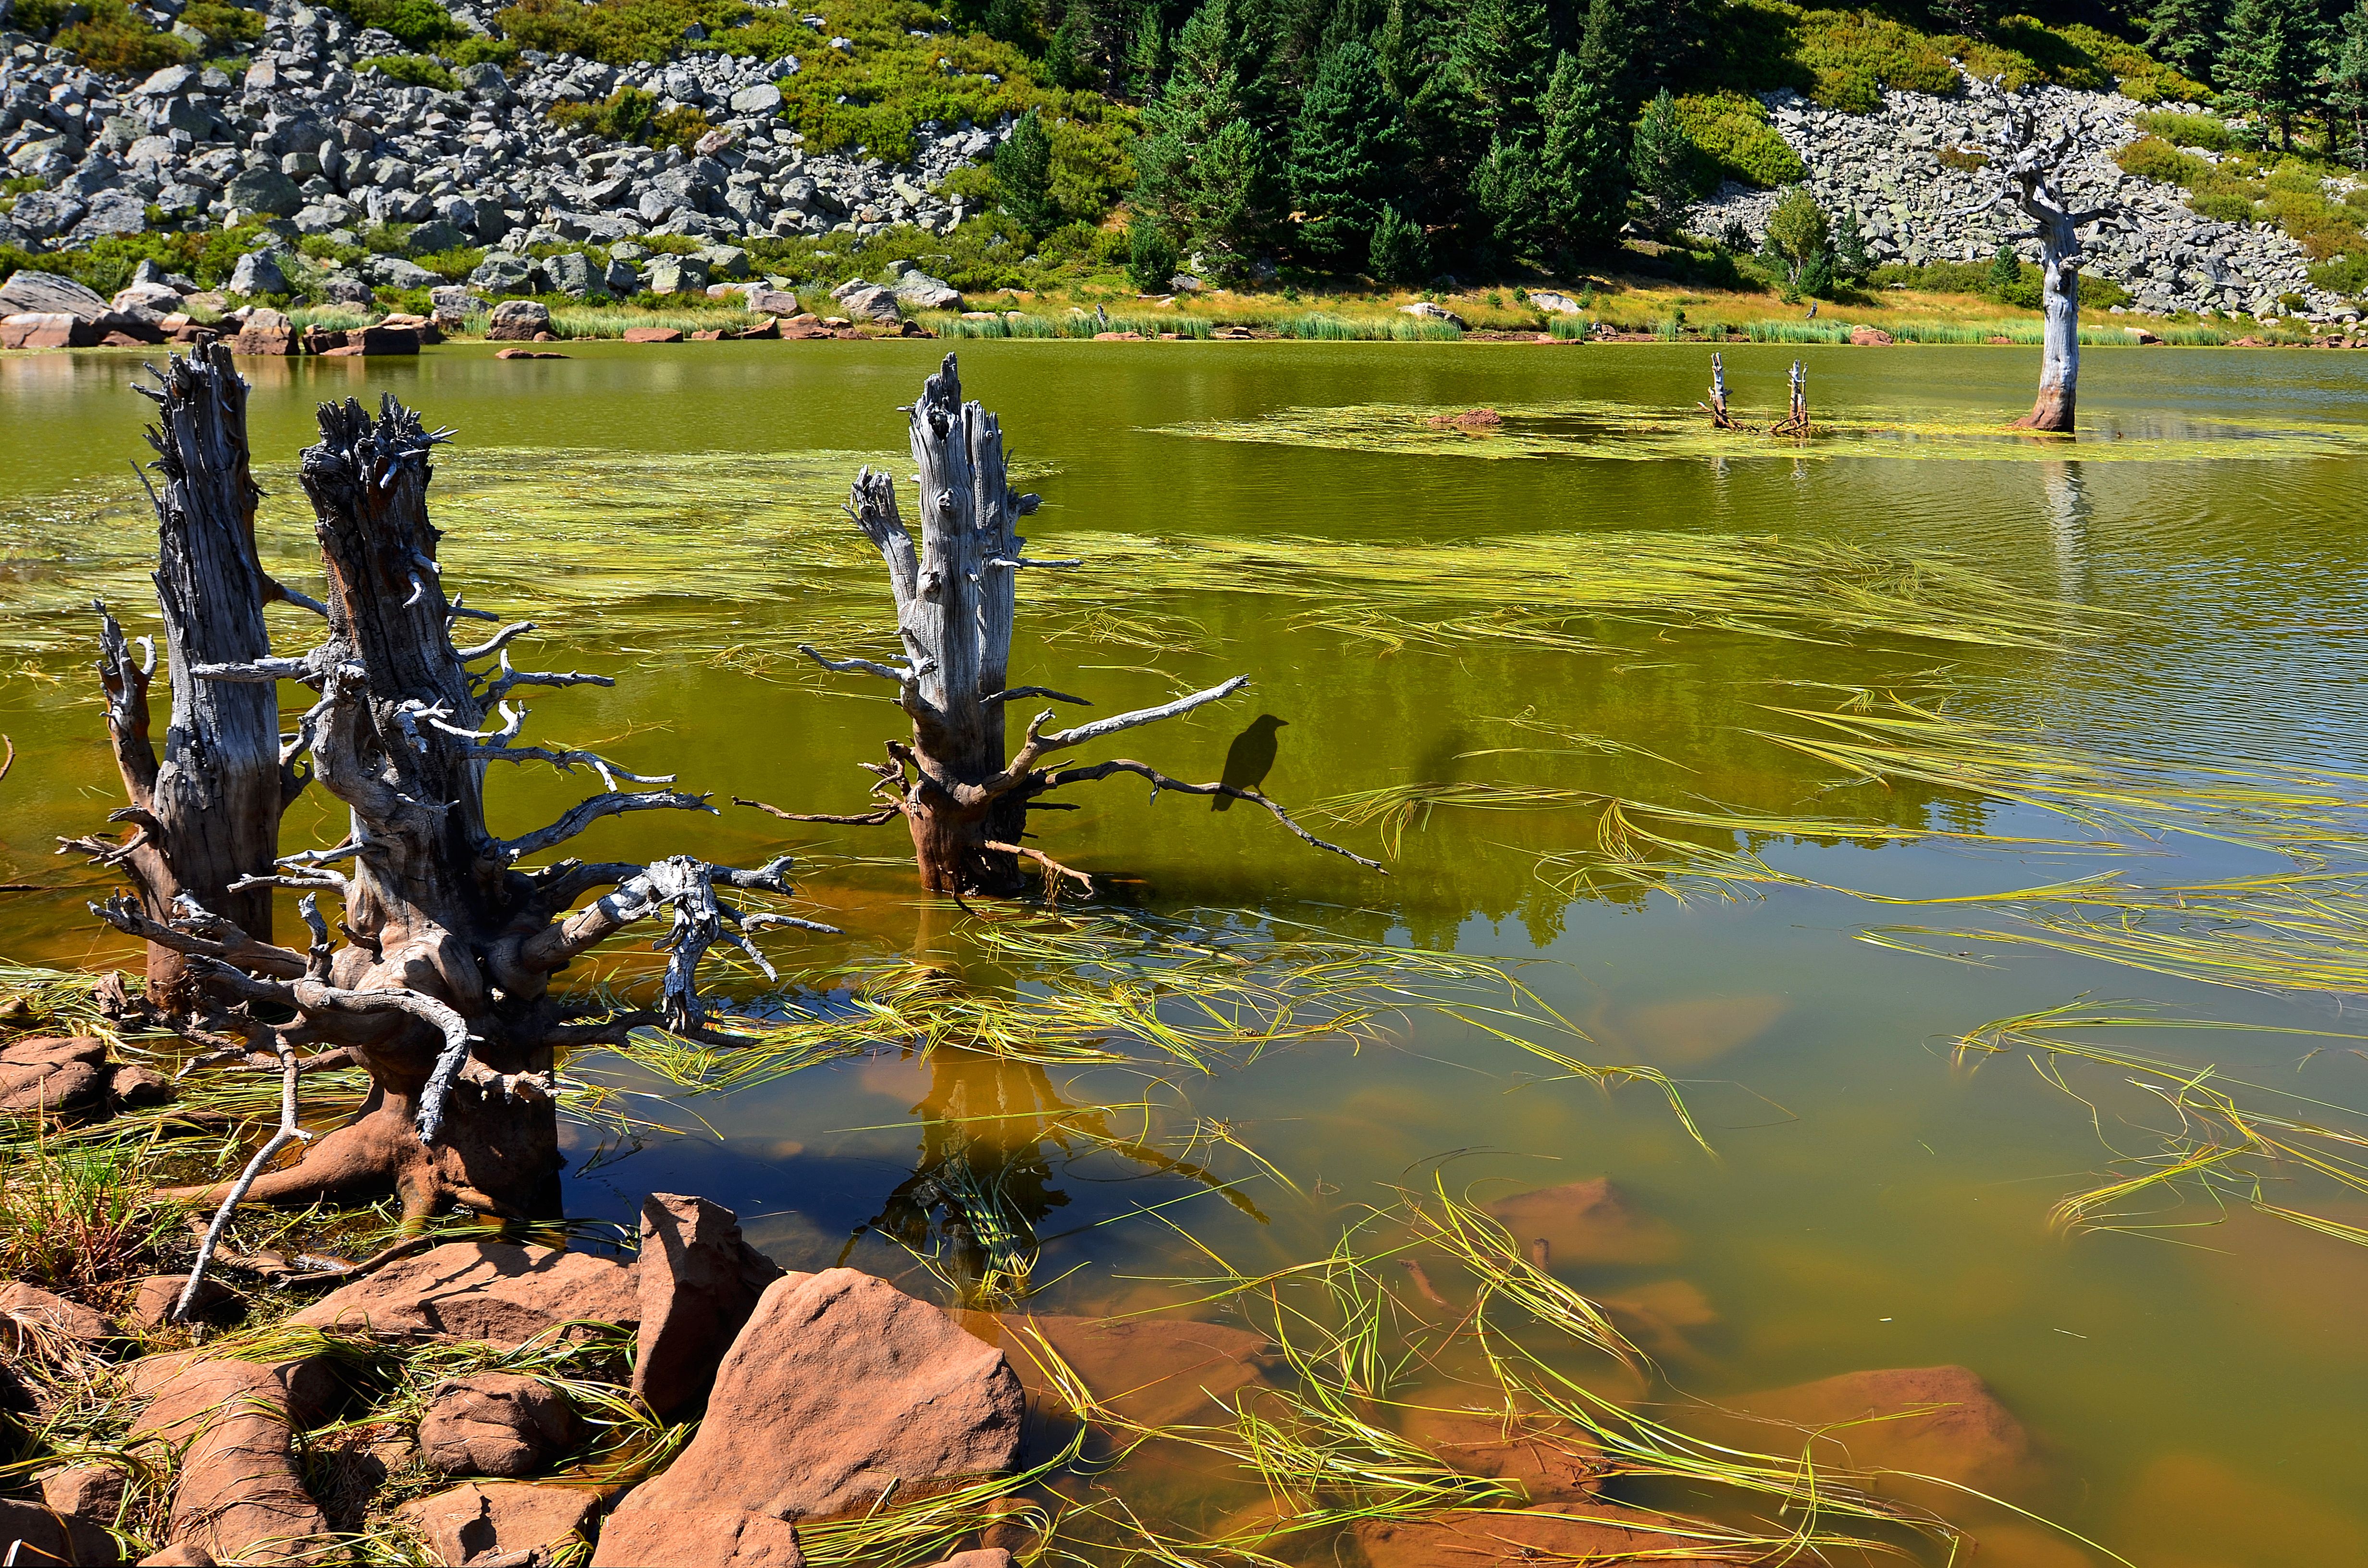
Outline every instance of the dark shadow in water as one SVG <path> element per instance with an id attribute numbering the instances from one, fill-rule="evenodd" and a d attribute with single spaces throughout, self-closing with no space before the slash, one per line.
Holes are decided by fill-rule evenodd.
<path id="1" fill-rule="evenodd" d="M 1288 722 L 1273 714 L 1261 714 L 1233 739 L 1228 750 L 1220 781 L 1236 790 L 1257 790 L 1270 774 L 1279 755 L 1276 731 Z M 1234 802 L 1229 796 L 1212 796 L 1212 812 L 1227 811 Z"/>

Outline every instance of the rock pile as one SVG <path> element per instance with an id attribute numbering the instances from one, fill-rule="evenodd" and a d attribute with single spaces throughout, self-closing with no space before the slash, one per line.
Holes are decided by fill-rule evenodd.
<path id="1" fill-rule="evenodd" d="M 0 241 L 38 252 L 146 230 L 228 224 L 256 214 L 285 221 L 283 238 L 321 233 L 355 244 L 370 224 L 413 224 L 412 254 L 499 244 L 518 262 L 535 244 L 613 243 L 652 233 L 714 240 L 843 230 L 864 235 L 900 222 L 941 232 L 962 219 L 963 202 L 932 191 L 951 170 L 989 153 L 1002 127 L 928 122 L 916 129 L 914 159 L 901 165 L 839 153 L 808 154 L 802 136 L 780 119 L 778 81 L 801 70 L 795 57 L 767 61 L 709 53 L 619 69 L 576 57 L 522 52 L 513 77 L 488 62 L 460 71 L 455 93 L 406 85 L 363 62 L 402 51 L 393 38 L 292 0 L 270 0 L 265 33 L 242 80 L 214 69 L 169 66 L 137 83 L 107 77 L 23 35 L 0 33 L 0 149 L 9 179 L 40 181 L 0 216 Z M 565 129 L 548 118 L 556 105 L 601 101 L 627 86 L 655 95 L 660 109 L 698 108 L 715 127 L 692 149 L 655 150 Z M 430 277 L 404 256 L 377 256 L 367 282 L 424 288 Z M 277 262 L 258 265 L 239 292 L 269 293 Z"/>
<path id="2" fill-rule="evenodd" d="M 1971 210 L 1997 186 L 1997 176 L 1947 153 L 1987 153 L 1996 144 L 2001 112 L 1991 100 L 1889 91 L 1876 112 L 1861 116 L 1821 108 L 1787 90 L 1764 96 L 1774 126 L 1809 168 L 1808 189 L 1829 213 L 1854 212 L 1876 262 L 1984 261 L 2022 221 L 2001 208 Z M 2143 133 L 2132 120 L 2145 107 L 2121 96 L 2041 88 L 2043 131 L 2079 114 L 2107 129 L 2073 164 L 2066 192 L 2085 206 L 2114 206 L 2118 217 L 2093 229 L 2085 273 L 2120 282 L 2146 312 L 2201 311 L 2279 315 L 2281 295 L 2299 295 L 2313 321 L 2356 320 L 2360 312 L 2342 298 L 2310 286 L 2301 244 L 2274 225 L 2217 222 L 2187 208 L 2181 190 L 2125 173 L 2113 162 L 2113 153 Z M 1734 222 L 1758 244 L 1781 193 L 1729 183 L 1691 212 L 1690 227 L 1714 237 Z M 2040 259 L 2036 240 L 2018 245 L 2026 261 Z"/>

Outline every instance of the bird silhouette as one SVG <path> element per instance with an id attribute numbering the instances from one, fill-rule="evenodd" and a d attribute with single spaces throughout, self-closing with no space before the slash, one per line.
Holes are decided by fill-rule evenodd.
<path id="1" fill-rule="evenodd" d="M 1288 722 L 1270 714 L 1261 714 L 1231 742 L 1222 775 L 1222 783 L 1235 790 L 1254 790 L 1265 780 L 1274 766 L 1278 752 L 1276 731 Z M 1212 811 L 1227 811 L 1233 802 L 1232 797 L 1221 794 L 1212 797 Z"/>

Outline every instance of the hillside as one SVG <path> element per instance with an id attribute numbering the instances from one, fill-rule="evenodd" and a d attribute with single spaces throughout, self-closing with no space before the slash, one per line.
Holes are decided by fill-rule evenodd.
<path id="1" fill-rule="evenodd" d="M 1804 10 L 1773 0 L 1599 0 L 1583 13 L 1528 0 L 1319 0 L 1292 10 L 1240 0 L 1163 10 L 1131 0 L 993 0 L 980 11 L 901 0 L 826 0 L 831 14 L 720 0 L 357 1 L 334 10 L 279 0 L 251 10 L 217 0 L 2 0 L 0 273 L 35 265 L 114 293 L 143 260 L 197 288 L 279 302 L 427 309 L 431 288 L 659 305 L 735 277 L 825 285 L 901 260 L 959 292 L 1093 284 L 1165 290 L 1178 269 L 1240 290 L 1422 286 L 1441 273 L 1528 282 L 1594 268 L 1830 293 L 1890 263 L 1892 284 L 1975 286 L 1946 269 L 1989 266 L 2002 224 L 1952 215 L 1977 189 L 1980 110 L 1964 97 L 1966 73 L 2048 93 L 2052 110 L 2102 121 L 2092 184 L 2132 214 L 2134 233 L 2100 238 L 2100 302 L 2340 319 L 2367 278 L 2351 187 L 2312 164 L 2264 155 L 2244 121 L 2166 111 L 2213 98 L 2211 90 L 2096 26 L 1955 11 L 1962 33 L 1873 12 Z M 1762 245 L 1776 189 L 1799 184 L 1825 209 L 1832 253 L 1812 269 Z"/>

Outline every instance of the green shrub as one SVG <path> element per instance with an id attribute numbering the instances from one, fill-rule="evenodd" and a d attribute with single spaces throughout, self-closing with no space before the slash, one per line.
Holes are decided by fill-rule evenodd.
<path id="1" fill-rule="evenodd" d="M 695 24 L 711 36 L 746 19 L 750 8 L 740 0 L 522 0 L 500 12 L 495 19 L 502 31 L 521 48 L 588 56 L 612 65 L 668 60 L 688 46 L 687 30 Z M 814 47 L 823 41 L 809 30 L 801 29 Z M 777 54 L 785 51 L 750 51 Z"/>
<path id="2" fill-rule="evenodd" d="M 713 127 L 698 108 L 682 107 L 661 112 L 655 94 L 631 85 L 620 87 L 600 103 L 564 102 L 552 106 L 546 117 L 553 123 L 575 131 L 587 131 L 611 140 L 634 142 L 660 149 L 671 146 L 691 146 Z"/>
<path id="3" fill-rule="evenodd" d="M 509 40 L 472 34 L 445 51 L 445 56 L 455 68 L 463 68 L 489 61 L 506 70 L 516 62 L 519 52 L 519 45 Z"/>
<path id="4" fill-rule="evenodd" d="M 2081 23 L 2056 28 L 2057 34 L 2092 57 L 2116 77 L 2121 92 L 2140 103 L 2170 102 L 2207 103 L 2213 95 L 2207 86 L 2151 58 L 2135 45 Z"/>
<path id="5" fill-rule="evenodd" d="M 1805 179 L 1807 172 L 1797 154 L 1770 123 L 1765 107 L 1757 99 L 1730 90 L 1677 98 L 1676 108 L 1679 121 L 1715 177 L 1731 178 L 1768 188 Z"/>
<path id="6" fill-rule="evenodd" d="M 2254 222 L 2256 217 L 2254 204 L 2241 194 L 2220 191 L 2207 191 L 2191 195 L 2185 203 L 2191 210 L 2215 222 L 2233 223 Z"/>
<path id="7" fill-rule="evenodd" d="M 2230 127 L 2216 116 L 2206 112 L 2149 110 L 2133 117 L 2133 123 L 2142 131 L 2177 148 L 2195 147 L 2223 153 L 2237 150 L 2237 142 Z"/>
<path id="8" fill-rule="evenodd" d="M 63 24 L 74 0 L 17 0 L 13 13 L 13 26 L 17 29 L 38 34 L 49 34 Z"/>
<path id="9" fill-rule="evenodd" d="M 1796 54 L 1805 13 L 1783 0 L 1733 0 L 1720 8 L 1719 23 L 1706 47 L 1696 76 L 1683 85 L 1695 89 L 1723 88 L 1748 93 L 1789 86 L 1806 93 L 1816 85 L 1816 74 L 1801 62 Z"/>
<path id="10" fill-rule="evenodd" d="M 217 50 L 256 42 L 263 36 L 265 18 L 261 13 L 214 0 L 194 0 L 176 19 L 203 32 L 210 45 Z"/>
<path id="11" fill-rule="evenodd" d="M 1163 295 L 1170 290 L 1170 280 L 1181 264 L 1176 246 L 1153 224 L 1138 222 L 1130 227 L 1129 278 L 1140 293 Z"/>
<path id="12" fill-rule="evenodd" d="M 374 70 L 394 80 L 413 85 L 427 86 L 448 92 L 456 90 L 457 85 L 449 69 L 432 56 L 408 54 L 374 56 L 359 62 L 356 69 L 366 72 Z"/>
<path id="13" fill-rule="evenodd" d="M 2329 199 L 2317 171 L 2296 159 L 2288 158 L 2268 174 L 2260 208 L 2303 247 L 2313 261 L 2324 261 L 2338 255 L 2368 248 L 2368 235 L 2362 235 L 2360 210 L 2350 202 Z"/>
<path id="14" fill-rule="evenodd" d="M 124 0 L 96 0 L 90 18 L 60 30 L 53 41 L 93 70 L 142 77 L 164 67 L 193 60 L 199 52 L 196 46 L 172 34 L 159 32 L 131 12 Z"/>
<path id="15" fill-rule="evenodd" d="M 1884 87 L 1945 96 L 1958 90 L 1962 78 L 1946 53 L 1929 38 L 1896 22 L 1867 11 L 1813 10 L 1803 15 L 1794 55 L 1815 75 L 1810 96 L 1824 106 L 1865 114 L 1879 107 Z"/>
<path id="16" fill-rule="evenodd" d="M 412 52 L 425 52 L 471 36 L 437 0 L 332 0 L 337 9 L 359 27 L 376 28 L 392 34 Z"/>
<path id="17" fill-rule="evenodd" d="M 2340 255 L 2309 268 L 2308 275 L 2312 284 L 2320 289 L 2349 296 L 2368 295 L 2368 246 L 2359 251 Z"/>
<path id="18" fill-rule="evenodd" d="M 2127 173 L 2161 183 L 2190 187 L 2208 181 L 2213 170 L 2204 160 L 2182 152 L 2158 135 L 2147 135 L 2128 143 L 2116 153 L 2115 163 Z"/>

